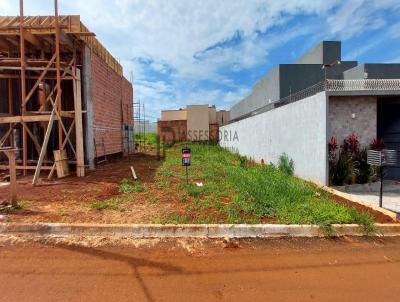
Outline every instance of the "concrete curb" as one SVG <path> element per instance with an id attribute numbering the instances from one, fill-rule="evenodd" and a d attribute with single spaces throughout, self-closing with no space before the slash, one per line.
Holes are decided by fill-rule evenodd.
<path id="1" fill-rule="evenodd" d="M 357 198 L 347 193 L 339 191 L 333 188 L 325 186 L 321 188 L 323 189 L 327 192 L 347 200 L 350 202 L 356 203 L 362 205 L 391 218 L 394 222 L 396 221 L 400 221 L 400 215 L 397 213 L 387 209 L 381 208 L 377 206 L 372 205 L 366 202 L 359 198 Z"/>
<path id="2" fill-rule="evenodd" d="M 263 224 L 250 225 L 244 224 L 210 224 L 198 225 L 194 224 L 180 225 L 133 224 L 112 225 L 96 224 L 79 224 L 45 223 L 32 224 L 22 223 L 0 223 L 0 235 L 27 235 L 31 236 L 46 235 L 55 235 L 64 236 L 71 235 L 94 236 L 128 236 L 134 238 L 226 238 L 262 238 L 285 237 L 325 237 L 329 235 L 317 225 L 297 225 Z M 353 224 L 346 224 L 342 225 L 332 225 L 332 235 L 337 236 L 364 236 L 365 234 L 360 226 Z M 400 224 L 376 224 L 375 236 L 400 236 Z"/>

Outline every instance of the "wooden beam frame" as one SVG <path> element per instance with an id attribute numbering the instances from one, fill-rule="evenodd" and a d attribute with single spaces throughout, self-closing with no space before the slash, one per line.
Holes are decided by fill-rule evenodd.
<path id="1" fill-rule="evenodd" d="M 71 124 L 65 139 L 64 138 L 63 147 L 65 147 L 66 146 L 67 140 L 71 134 L 73 128 L 75 124 L 75 120 L 73 120 L 73 122 Z M 52 167 L 48 176 L 48 179 L 51 179 L 55 169 L 56 166 L 55 162 Z"/>
<path id="2" fill-rule="evenodd" d="M 56 116 L 55 112 L 58 110 L 58 98 L 56 98 L 54 107 L 49 121 L 44 139 L 40 153 L 38 162 L 32 182 L 33 185 L 37 185 L 40 175 L 40 174 L 42 163 L 47 152 L 47 147 L 50 136 L 55 118 Z"/>
<path id="3" fill-rule="evenodd" d="M 78 68 L 74 68 L 75 77 L 74 86 L 73 84 L 74 92 L 74 97 L 75 119 L 76 147 L 76 151 L 75 155 L 77 160 L 76 171 L 78 177 L 82 177 L 85 175 L 84 158 L 84 152 L 83 133 L 82 112 L 81 89 L 80 71 Z"/>
<path id="4" fill-rule="evenodd" d="M 35 169 L 35 174 L 32 183 L 36 184 L 38 180 L 50 138 L 54 129 L 54 121 L 58 123 L 58 147 L 62 150 L 69 146 L 75 156 L 78 176 L 84 176 L 84 161 L 82 107 L 80 75 L 77 66 L 77 47 L 93 40 L 95 35 L 87 30 L 80 22 L 79 16 L 58 16 L 58 0 L 54 0 L 54 16 L 44 17 L 30 17 L 24 16 L 24 0 L 19 0 L 20 10 L 18 17 L 0 17 L 0 39 L 3 43 L 6 58 L 0 57 L 0 78 L 6 78 L 11 84 L 11 79 L 19 80 L 21 89 L 19 94 L 21 109 L 11 107 L 7 115 L 0 114 L 0 124 L 9 124 L 10 126 L 6 134 L 6 139 L 12 135 L 14 125 L 20 123 L 22 132 L 22 143 L 18 143 L 18 147 L 22 149 L 21 162 L 17 168 L 24 170 L 26 176 L 26 170 Z M 74 109 L 70 111 L 62 111 L 63 98 L 61 80 L 73 80 L 73 106 L 78 108 L 77 115 Z M 46 98 L 41 100 L 39 109 L 34 105 L 34 111 L 29 112 L 27 106 L 35 94 L 41 82 L 51 83 L 47 80 L 52 80 L 50 91 L 46 90 Z M 30 124 L 41 122 L 49 123 L 42 143 Z M 28 165 L 28 148 L 31 144 L 38 151 L 39 155 L 36 167 Z M 64 52 L 70 52 L 73 51 L 73 59 L 67 63 L 61 60 Z M 27 79 L 33 79 L 33 86 L 28 86 Z M 73 122 L 69 125 L 62 122 L 67 118 Z M 16 95 L 11 95 L 10 100 L 14 105 Z M 47 107 L 48 101 L 52 106 L 51 113 Z M 49 60 L 45 60 L 49 53 L 53 57 Z M 75 139 L 71 138 L 75 128 Z"/>
<path id="5" fill-rule="evenodd" d="M 37 138 L 32 132 L 28 126 L 25 122 L 20 123 L 22 124 L 22 125 L 25 129 L 29 136 L 33 142 L 35 146 L 37 152 L 39 153 L 41 149 L 41 147 Z"/>
<path id="6" fill-rule="evenodd" d="M 67 132 L 63 122 L 62 121 L 62 114 L 61 114 L 57 111 L 55 112 L 59 122 L 59 126 L 61 126 L 62 130 L 65 135 L 67 135 Z M 76 158 L 76 152 L 74 147 L 72 143 L 69 139 L 68 137 L 67 137 L 69 145 L 70 145 L 71 149 L 75 156 Z M 50 100 L 50 101 L 54 108 L 55 104 L 55 102 L 54 104 L 51 97 Z M 64 146 L 63 147 L 64 149 Z"/>
<path id="7" fill-rule="evenodd" d="M 13 127 L 10 127 L 8 131 L 6 133 L 0 140 L 0 148 L 2 148 L 4 144 L 7 140 L 11 133 L 12 133 Z"/>
<path id="8" fill-rule="evenodd" d="M 25 115 L 21 116 L 12 116 L 0 117 L 0 124 L 19 123 L 23 123 L 23 122 L 27 123 L 36 122 L 47 122 L 51 119 L 50 118 L 51 115 L 33 115 L 31 116 Z M 56 116 L 56 120 L 58 119 Z"/>
<path id="9" fill-rule="evenodd" d="M 39 77 L 32 88 L 31 89 L 28 94 L 25 98 L 23 104 L 24 105 L 26 105 L 39 85 L 42 81 L 43 79 L 50 67 L 54 62 L 56 58 L 56 54 L 53 55 L 53 56 L 46 66 L 46 68 L 44 69 Z"/>
<path id="10" fill-rule="evenodd" d="M 1 36 L 0 39 L 0 49 L 4 50 L 2 51 L 6 51 L 8 50 L 10 45 L 8 41 L 7 40 L 2 38 Z"/>
<path id="11" fill-rule="evenodd" d="M 34 46 L 40 49 L 44 48 L 43 47 L 43 44 L 36 36 L 31 33 L 27 31 L 24 33 L 24 37 L 26 41 L 27 41 Z"/>
<path id="12" fill-rule="evenodd" d="M 18 170 L 35 170 L 36 168 L 36 166 L 28 166 L 30 165 L 25 166 L 21 165 L 17 165 L 16 168 Z M 0 165 L 0 170 L 5 170 L 9 169 L 9 165 Z M 41 170 L 51 170 L 52 167 L 50 166 L 43 166 L 42 165 Z"/>
<path id="13" fill-rule="evenodd" d="M 26 97 L 26 81 L 25 77 L 26 73 L 25 71 L 26 65 L 25 50 L 24 27 L 23 25 L 24 21 L 24 9 L 23 0 L 20 0 L 19 30 L 20 38 L 20 57 L 21 79 L 21 111 L 22 115 L 25 115 L 26 107 L 24 104 L 24 101 Z M 26 130 L 24 127 L 22 130 L 22 141 L 23 165 L 26 166 L 27 164 L 27 135 Z M 24 175 L 26 175 L 26 171 L 24 171 Z"/>

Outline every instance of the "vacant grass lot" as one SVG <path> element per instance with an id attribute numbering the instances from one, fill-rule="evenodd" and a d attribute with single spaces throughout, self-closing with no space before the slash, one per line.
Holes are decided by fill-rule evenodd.
<path id="1" fill-rule="evenodd" d="M 166 160 L 158 170 L 157 177 L 157 185 L 168 187 L 171 182 L 177 183 L 179 191 L 183 190 L 186 194 L 179 193 L 177 197 L 184 205 L 184 211 L 179 211 L 169 214 L 155 222 L 170 223 L 256 223 L 263 222 L 293 224 L 317 224 L 329 230 L 330 225 L 336 223 L 357 223 L 363 225 L 366 231 L 372 231 L 373 219 L 367 214 L 334 202 L 327 193 L 306 182 L 291 176 L 270 165 L 258 165 L 236 154 L 232 154 L 218 146 L 190 144 L 192 155 L 192 164 L 189 168 L 189 184 L 186 184 L 186 176 L 185 171 L 181 165 L 181 145 L 168 149 Z M 203 186 L 195 185 L 202 182 Z"/>

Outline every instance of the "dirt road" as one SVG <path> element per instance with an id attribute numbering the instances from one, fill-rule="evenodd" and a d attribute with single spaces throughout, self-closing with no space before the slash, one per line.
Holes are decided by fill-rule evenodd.
<path id="1" fill-rule="evenodd" d="M 348 239 L 285 239 L 241 241 L 238 248 L 235 244 L 225 244 L 221 241 L 197 240 L 150 241 L 138 247 L 131 246 L 105 246 L 93 248 L 63 244 L 24 243 L 14 244 L 0 243 L 0 301 L 191 301 L 396 301 L 400 300 L 400 239 Z"/>

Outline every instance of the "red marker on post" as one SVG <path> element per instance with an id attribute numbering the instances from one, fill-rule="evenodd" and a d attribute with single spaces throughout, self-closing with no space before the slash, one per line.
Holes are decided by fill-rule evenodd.
<path id="1" fill-rule="evenodd" d="M 191 152 L 190 148 L 186 147 L 184 148 L 182 148 L 182 166 L 185 166 L 186 170 L 186 175 L 187 183 L 188 185 L 188 166 L 190 166 Z"/>

